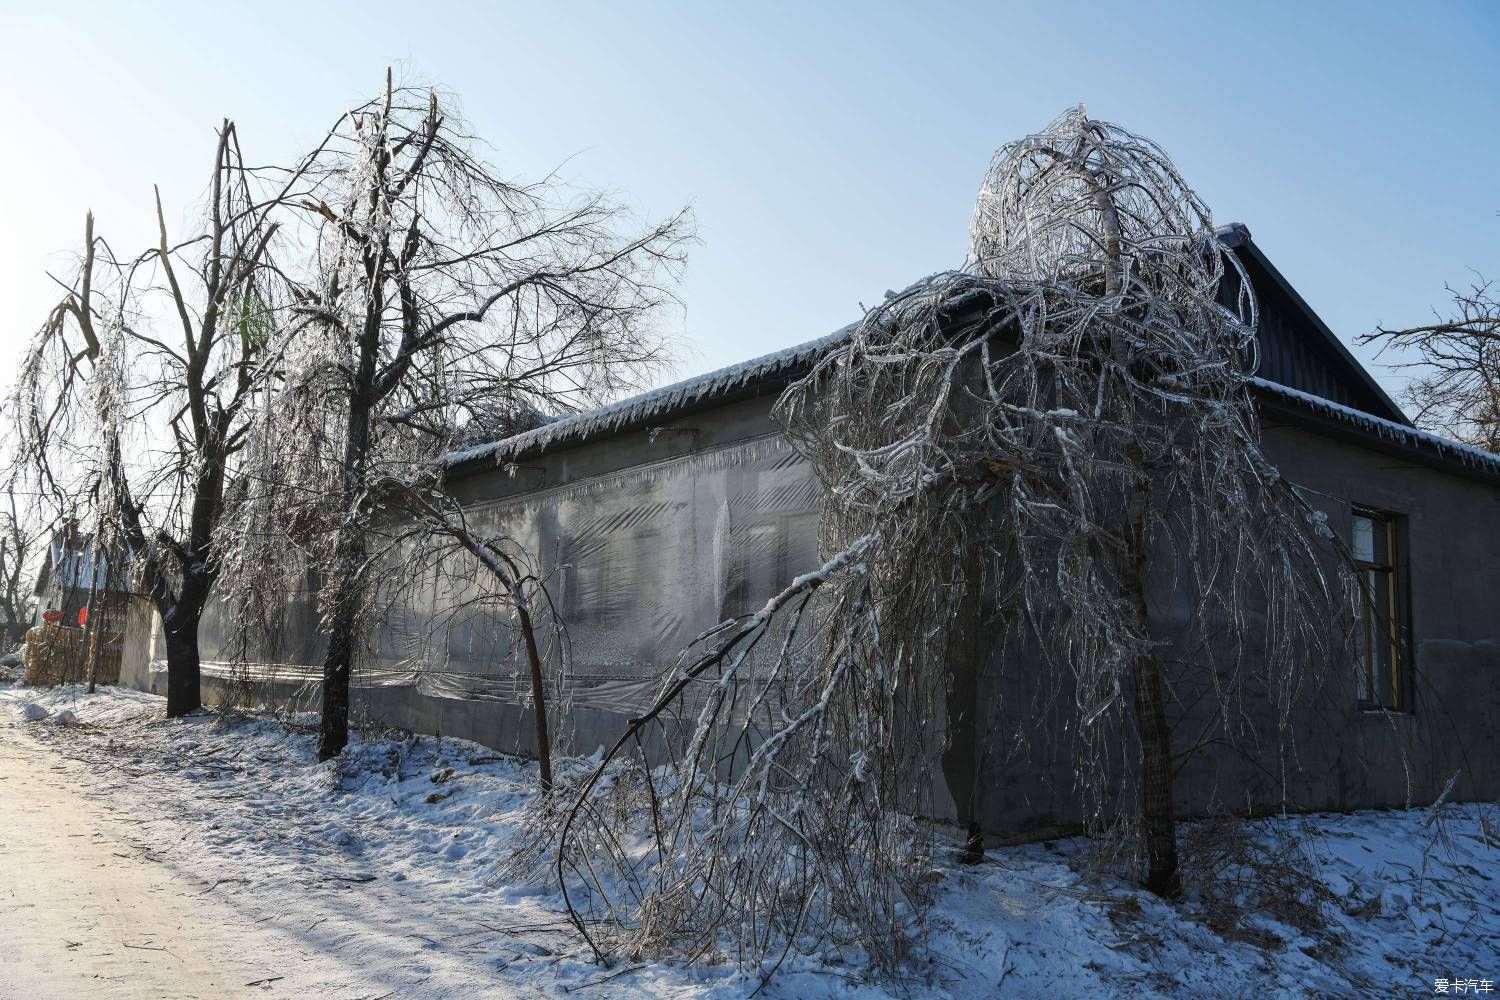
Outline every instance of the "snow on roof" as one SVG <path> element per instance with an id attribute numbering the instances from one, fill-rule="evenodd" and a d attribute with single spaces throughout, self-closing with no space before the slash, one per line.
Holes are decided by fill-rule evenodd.
<path id="1" fill-rule="evenodd" d="M 1500 477 L 1500 455 L 1432 433 L 1416 429 L 1324 398 L 1313 394 L 1261 378 L 1252 378 L 1252 383 L 1257 390 L 1291 401 L 1322 416 L 1353 427 L 1378 438 L 1431 454 L 1490 475 Z"/>
<path id="2" fill-rule="evenodd" d="M 539 427 L 503 439 L 451 452 L 439 458 L 439 464 L 449 468 L 489 457 L 499 464 L 530 450 L 542 450 L 638 426 L 663 415 L 672 414 L 701 401 L 717 398 L 735 389 L 751 386 L 806 364 L 849 336 L 854 323 L 833 334 L 669 385 L 589 411 L 559 417 Z"/>

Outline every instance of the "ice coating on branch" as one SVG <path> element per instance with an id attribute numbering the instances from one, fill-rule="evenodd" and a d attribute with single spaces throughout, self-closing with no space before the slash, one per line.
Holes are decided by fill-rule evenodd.
<path id="1" fill-rule="evenodd" d="M 1166 153 L 1153 142 L 1105 122 L 1088 119 L 1081 107 L 1066 112 L 1041 132 L 1003 146 L 993 158 L 980 189 L 970 225 L 969 268 L 990 278 L 1023 283 L 1082 284 L 1099 282 L 1114 295 L 1133 285 L 1170 295 L 1179 284 L 1199 298 L 1213 300 L 1223 273 L 1223 258 L 1207 207 L 1184 183 Z"/>

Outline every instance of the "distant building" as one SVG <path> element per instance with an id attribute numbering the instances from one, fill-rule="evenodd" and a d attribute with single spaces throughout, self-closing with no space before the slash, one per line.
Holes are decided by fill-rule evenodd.
<path id="1" fill-rule="evenodd" d="M 33 624 L 40 624 L 47 611 L 60 611 L 62 625 L 78 627 L 81 610 L 88 607 L 97 573 L 98 586 L 94 598 L 95 615 L 100 616 L 106 632 L 118 632 L 124 628 L 125 611 L 130 590 L 128 560 L 106 550 L 99 553 L 97 563 L 93 535 L 79 531 L 76 525 L 66 527 L 54 534 L 47 547 L 34 589 L 36 605 Z"/>

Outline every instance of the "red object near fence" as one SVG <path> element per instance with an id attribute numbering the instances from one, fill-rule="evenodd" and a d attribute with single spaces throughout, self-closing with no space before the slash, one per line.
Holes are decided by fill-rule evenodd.
<path id="1" fill-rule="evenodd" d="M 77 619 L 79 627 L 85 627 L 87 622 L 89 609 L 86 606 L 79 609 Z"/>

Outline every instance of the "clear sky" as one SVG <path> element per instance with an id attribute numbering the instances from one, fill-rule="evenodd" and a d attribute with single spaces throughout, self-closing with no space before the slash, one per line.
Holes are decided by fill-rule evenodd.
<path id="1" fill-rule="evenodd" d="M 161 184 L 170 222 L 187 220 L 207 180 L 216 123 L 234 117 L 250 160 L 288 159 L 316 139 L 344 106 L 378 91 L 389 63 L 405 81 L 437 83 L 460 94 L 467 117 L 505 174 L 531 178 L 566 161 L 564 174 L 581 185 L 609 188 L 649 216 L 692 203 L 701 230 L 683 291 L 687 312 L 671 320 L 686 344 L 678 374 L 691 374 L 824 334 L 858 317 L 861 303 L 963 259 L 971 202 L 992 151 L 1075 104 L 1159 141 L 1223 222 L 1240 221 L 1345 342 L 1380 323 L 1417 323 L 1444 301 L 1443 282 L 1466 282 L 1475 268 L 1500 279 L 1500 3 L 970 4 L 511 4 L 361 3 L 77 4 L 0 0 L 0 103 L 8 130 L 0 149 L 0 373 L 8 376 L 21 346 L 57 296 L 44 275 L 79 247 L 85 208 L 120 250 L 154 243 L 150 184 Z"/>

